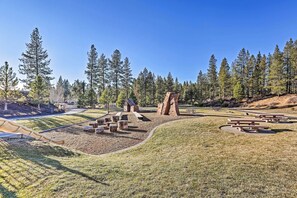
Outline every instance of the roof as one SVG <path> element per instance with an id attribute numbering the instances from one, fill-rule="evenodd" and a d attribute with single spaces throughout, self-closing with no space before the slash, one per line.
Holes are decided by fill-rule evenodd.
<path id="1" fill-rule="evenodd" d="M 131 106 L 135 106 L 136 105 L 134 101 L 132 101 L 134 100 L 130 98 L 126 100 L 127 104 L 129 104 Z"/>

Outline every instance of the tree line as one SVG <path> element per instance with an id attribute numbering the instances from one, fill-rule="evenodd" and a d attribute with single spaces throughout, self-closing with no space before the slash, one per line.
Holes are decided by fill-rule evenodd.
<path id="1" fill-rule="evenodd" d="M 216 56 L 211 54 L 207 71 L 198 73 L 196 82 L 189 81 L 179 82 L 178 77 L 174 78 L 170 72 L 164 77 L 156 75 L 145 67 L 136 78 L 132 78 L 132 73 L 131 64 L 128 57 L 123 58 L 121 53 L 117 48 L 108 59 L 103 52 L 99 56 L 95 45 L 91 45 L 90 49 L 87 53 L 87 62 L 85 73 L 87 81 L 76 79 L 72 84 L 66 79 L 64 79 L 60 76 L 55 86 L 51 84 L 53 71 L 50 67 L 50 60 L 47 52 L 42 45 L 42 38 L 37 28 L 35 28 L 30 36 L 30 42 L 26 44 L 26 49 L 21 55 L 19 67 L 19 73 L 25 77 L 18 80 L 16 74 L 6 61 L 0 69 L 0 97 L 5 103 L 5 111 L 7 108 L 7 102 L 16 100 L 24 97 L 17 87 L 19 82 L 22 82 L 25 88 L 29 93 L 27 97 L 31 102 L 35 102 L 39 108 L 41 103 L 49 102 L 53 103 L 58 102 L 76 102 L 81 106 L 87 106 L 94 107 L 97 103 L 106 104 L 116 102 L 117 106 L 123 106 L 125 99 L 131 98 L 141 106 L 155 105 L 163 101 L 166 92 L 170 91 L 175 92 L 180 94 L 179 100 L 183 103 L 192 104 L 201 104 L 210 100 L 225 100 L 233 98 L 240 100 L 246 98 L 262 97 L 270 94 L 279 95 L 290 93 L 297 93 L 297 41 L 290 40 L 286 42 L 284 49 L 280 50 L 277 44 L 273 54 L 263 54 L 259 53 L 254 55 L 244 48 L 239 52 L 236 59 L 229 64 L 226 58 L 222 59 L 218 68 Z"/>

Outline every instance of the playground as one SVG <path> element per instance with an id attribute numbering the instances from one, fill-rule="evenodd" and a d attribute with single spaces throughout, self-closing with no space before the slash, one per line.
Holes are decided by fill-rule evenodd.
<path id="1" fill-rule="evenodd" d="M 293 110 L 289 115 L 291 123 L 260 123 L 272 129 L 277 133 L 263 136 L 239 131 L 235 133 L 221 130 L 220 126 L 226 125 L 229 118 L 238 119 L 255 119 L 253 115 L 247 115 L 243 112 L 228 109 L 196 108 L 191 109 L 187 108 L 180 108 L 180 116 L 162 116 L 154 112 L 139 112 L 151 121 L 139 121 L 132 112 L 122 112 L 128 115 L 129 125 L 133 131 L 128 134 L 118 131 L 114 135 L 101 133 L 97 134 L 83 131 L 84 126 L 93 121 L 88 121 L 84 124 L 66 128 L 43 134 L 56 136 L 60 133 L 65 142 L 63 146 L 52 143 L 46 143 L 32 139 L 13 139 L 0 142 L 1 169 L 0 174 L 1 191 L 4 196 L 13 197 L 29 196 L 62 197 L 72 196 L 76 197 L 91 196 L 95 197 L 106 196 L 126 197 L 137 196 L 175 196 L 179 197 L 188 196 L 216 197 L 221 195 L 241 197 L 250 197 L 251 193 L 253 197 L 269 196 L 280 197 L 297 194 L 295 186 L 297 161 L 296 155 L 297 125 L 293 118 L 294 114 Z M 153 136 L 143 145 L 121 153 L 95 156 L 84 153 L 97 154 L 111 152 L 137 144 L 147 137 L 150 130 L 164 122 L 169 122 L 157 128 Z M 195 115 L 191 116 L 187 115 L 190 110 L 195 111 Z M 104 144 L 106 148 L 104 149 L 100 144 Z M 285 186 L 292 186 L 289 188 L 281 188 Z M 170 120 L 183 119 L 172 122 Z M 126 136 L 116 138 L 112 136 Z M 77 139 L 77 145 L 73 144 Z"/>
<path id="2" fill-rule="evenodd" d="M 296 112 L 292 109 L 283 109 L 284 113 L 271 110 L 250 110 L 242 109 L 181 107 L 176 103 L 178 95 L 172 94 L 167 94 L 163 103 L 159 104 L 157 108 L 138 108 L 130 101 L 127 108 L 122 111 L 113 111 L 107 114 L 100 110 L 89 110 L 76 114 L 17 121 L 1 120 L 1 129 L 13 133 L 20 132 L 25 138 L 1 139 L 0 144 L 0 192 L 5 197 L 33 197 L 41 195 L 45 197 L 99 197 L 104 196 L 127 197 L 135 196 L 196 197 L 218 197 L 222 195 L 241 197 L 259 197 L 263 196 L 280 197 L 297 194 L 296 187 L 296 148 L 297 135 Z M 39 129 L 34 132 L 31 128 Z M 285 186 L 290 186 L 290 188 L 281 188 Z M 117 126 L 114 130 L 111 126 Z"/>

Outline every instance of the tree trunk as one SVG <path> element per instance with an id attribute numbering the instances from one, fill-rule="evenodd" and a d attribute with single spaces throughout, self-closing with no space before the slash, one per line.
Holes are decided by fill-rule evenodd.
<path id="1" fill-rule="evenodd" d="M 38 103 L 38 110 L 42 109 L 40 107 L 40 103 Z"/>

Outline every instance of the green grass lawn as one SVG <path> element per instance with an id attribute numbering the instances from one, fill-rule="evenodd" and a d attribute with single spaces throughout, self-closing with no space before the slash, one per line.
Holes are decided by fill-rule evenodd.
<path id="1" fill-rule="evenodd" d="M 32 119 L 20 120 L 16 121 L 17 123 L 25 126 L 32 129 L 37 132 L 57 127 L 62 126 L 79 123 L 82 122 L 95 119 L 105 114 L 106 112 L 107 111 L 96 109 L 90 109 L 83 112 L 69 115 L 61 115 L 52 117 L 36 118 Z"/>
<path id="2" fill-rule="evenodd" d="M 81 154 L 70 151 L 65 148 L 35 141 L 30 143 L 17 145 L 0 142 L 0 194 L 4 197 L 100 197 L 104 196 L 111 197 L 297 197 L 297 124 L 288 125 L 280 124 L 270 125 L 281 129 L 289 127 L 291 131 L 286 131 L 271 135 L 264 136 L 256 135 L 238 135 L 221 131 L 217 128 L 226 122 L 229 115 L 225 109 L 220 112 L 209 111 L 210 116 L 198 117 L 167 124 L 158 129 L 154 136 L 145 144 L 135 149 L 114 155 L 96 156 Z"/>

